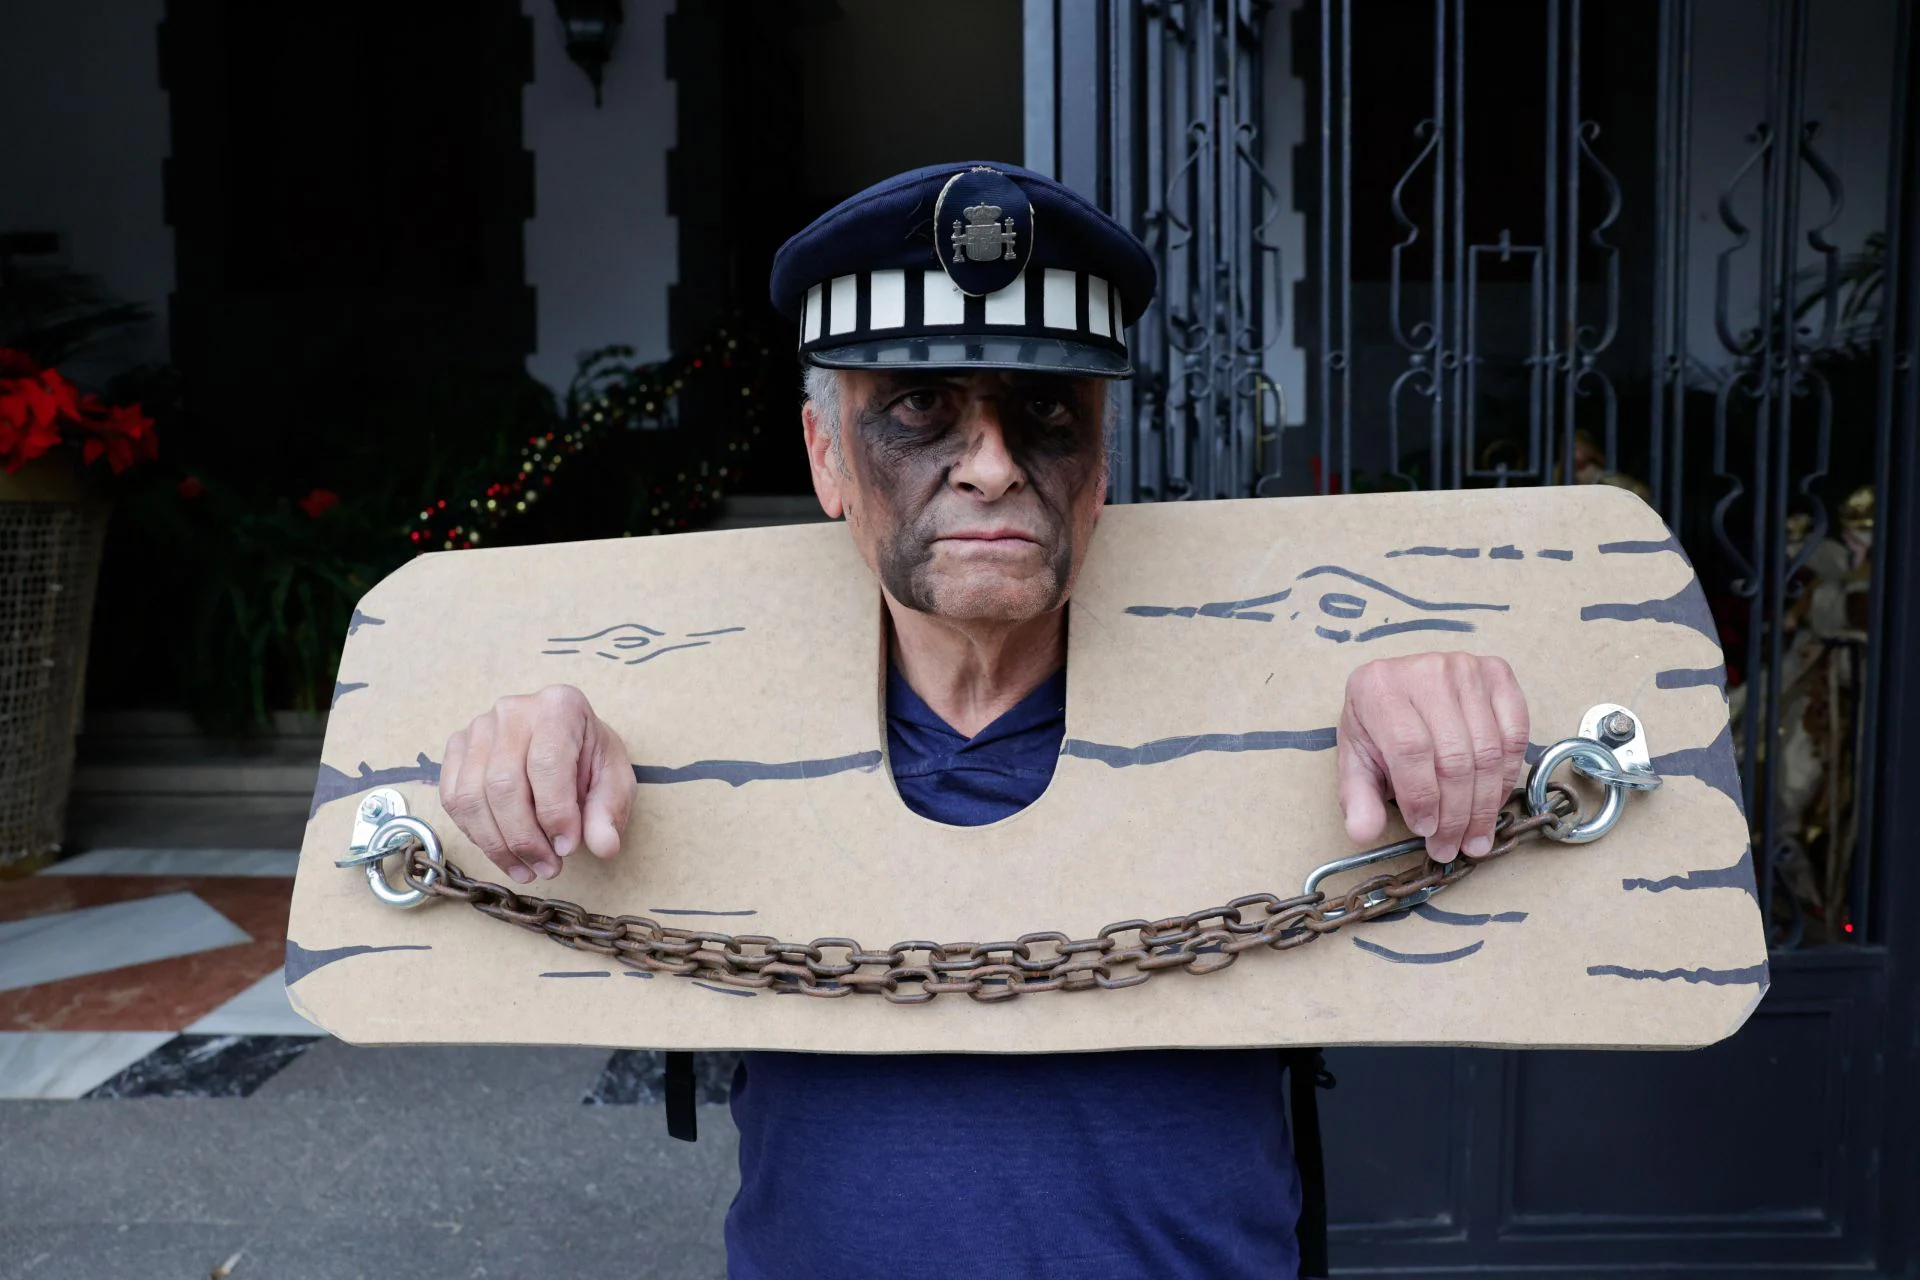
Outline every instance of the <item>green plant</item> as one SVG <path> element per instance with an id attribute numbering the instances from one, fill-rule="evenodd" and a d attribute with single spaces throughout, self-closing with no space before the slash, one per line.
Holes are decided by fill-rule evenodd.
<path id="1" fill-rule="evenodd" d="M 207 728 L 235 733 L 262 726 L 274 709 L 323 710 L 330 706 L 339 657 L 354 606 L 367 590 L 416 553 L 455 547 L 598 538 L 698 528 L 713 517 L 759 434 L 764 409 L 773 401 L 767 349 L 757 338 L 722 328 L 672 361 L 639 365 L 626 347 L 586 353 L 563 410 L 532 378 L 451 378 L 379 396 L 339 398 L 348 408 L 310 416 L 295 428 L 263 406 L 264 430 L 196 433 L 169 372 L 145 371 L 118 392 L 138 396 L 161 421 L 164 465 L 129 486 L 116 515 L 95 635 L 104 699 L 188 706 Z"/>
<path id="2" fill-rule="evenodd" d="M 1883 320 L 1887 269 L 1887 235 L 1880 230 L 1868 234 L 1860 251 L 1841 255 L 1830 281 L 1824 264 L 1803 269 L 1796 277 L 1795 321 L 1805 320 L 1831 299 L 1836 307 L 1835 340 L 1840 344 L 1863 344 L 1878 338 Z"/>
<path id="3" fill-rule="evenodd" d="M 321 443 L 307 437 L 290 442 L 306 455 L 289 466 L 281 452 L 239 452 L 214 442 L 163 449 L 162 466 L 128 478 L 116 505 L 95 624 L 94 698 L 111 705 L 186 706 L 207 729 L 235 735 L 265 726 L 274 710 L 325 711 L 331 703 L 338 661 L 354 606 L 363 595 L 414 553 L 402 531 L 434 492 L 456 492 L 505 465 L 516 440 L 555 421 L 551 395 L 529 378 L 506 386 L 435 385 L 370 401 L 358 418 L 335 425 Z M 187 415 L 170 372 L 143 370 L 133 382 L 162 424 L 163 440 L 193 439 L 193 432 L 165 430 Z"/>
<path id="4" fill-rule="evenodd" d="M 172 547 L 190 550 L 190 573 L 178 586 L 186 593 L 174 618 L 174 655 L 194 711 L 208 726 L 231 731 L 261 725 L 278 707 L 313 712 L 327 708 L 340 648 L 355 602 L 395 564 L 378 557 L 385 529 L 326 490 L 315 489 L 299 500 L 190 474 L 168 493 L 149 488 L 142 507 L 122 514 L 145 533 L 160 533 Z"/>
<path id="5" fill-rule="evenodd" d="M 77 272 L 23 267 L 6 255 L 0 255 L 0 346 L 23 352 L 44 368 L 61 364 L 114 332 L 151 320 L 151 308 L 117 299 L 94 277 Z"/>

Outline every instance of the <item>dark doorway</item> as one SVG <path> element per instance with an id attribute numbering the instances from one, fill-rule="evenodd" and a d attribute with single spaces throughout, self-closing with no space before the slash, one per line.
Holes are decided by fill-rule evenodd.
<path id="1" fill-rule="evenodd" d="M 670 169 L 670 211 L 679 221 L 679 273 L 670 304 L 670 340 L 676 352 L 697 341 L 731 312 L 766 334 L 774 350 L 793 349 L 797 335 L 770 309 L 765 288 L 772 257 L 784 240 L 836 203 L 897 171 L 945 160 L 1023 158 L 1021 0 L 975 0 L 962 23 L 953 23 L 940 7 L 887 0 L 732 0 L 682 8 L 669 19 L 669 72 L 678 85 L 678 138 Z M 805 494 L 811 488 L 796 432 L 792 442 L 754 451 L 737 492 L 754 495 Z M 787 423 L 776 413 L 773 431 Z"/>
<path id="2" fill-rule="evenodd" d="M 354 0 L 323 6 L 259 6 L 228 0 L 170 0 L 162 30 L 163 76 L 171 101 L 173 150 L 166 172 L 168 220 L 176 233 L 178 286 L 171 300 L 173 352 L 192 410 L 188 420 L 198 439 L 177 446 L 325 484 L 350 435 L 364 430 L 378 401 L 430 396 L 436 386 L 517 379 L 533 342 L 533 306 L 522 263 L 522 223 L 531 210 L 531 164 L 521 145 L 520 87 L 530 78 L 530 33 L 516 0 Z"/>

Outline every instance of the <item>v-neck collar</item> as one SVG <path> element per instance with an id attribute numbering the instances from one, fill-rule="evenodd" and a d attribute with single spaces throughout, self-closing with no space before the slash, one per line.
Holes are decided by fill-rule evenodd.
<path id="1" fill-rule="evenodd" d="M 889 664 L 888 715 L 936 737 L 949 753 L 979 749 L 1005 739 L 1040 730 L 1063 721 L 1066 689 L 1066 668 L 1062 667 L 970 739 L 947 723 L 915 692 L 895 665 Z"/>

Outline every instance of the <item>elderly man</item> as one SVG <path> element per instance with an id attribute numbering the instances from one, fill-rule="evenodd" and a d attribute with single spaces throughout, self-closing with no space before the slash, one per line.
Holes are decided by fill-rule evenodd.
<path id="1" fill-rule="evenodd" d="M 952 164 L 909 172 L 852 198 L 786 244 L 773 267 L 773 301 L 800 325 L 807 394 L 801 416 L 816 494 L 876 574 L 888 617 L 887 762 L 904 803 L 936 822 L 985 825 L 1021 810 L 1048 786 L 1064 735 L 1066 607 L 1106 499 L 1110 379 L 1130 373 L 1123 335 L 1151 299 L 1154 268 L 1139 241 L 1069 189 L 1016 166 Z M 1275 1055 L 1258 1051 L 1139 1051 L 1076 1055 L 899 1057 L 749 1052 L 732 1087 L 742 1181 L 725 1229 L 733 1277 L 1296 1275 L 1300 1195 Z M 1522 772 L 1528 708 L 1505 661 L 1457 653 L 1378 660 L 1351 673 L 1338 732 L 1338 798 L 1356 842 L 1381 836 L 1389 798 L 1438 860 L 1489 850 L 1498 810 Z M 607 858 L 620 851 L 635 784 L 626 747 L 576 690 L 561 686 L 503 699 L 447 743 L 440 786 L 447 813 L 515 881 L 554 876 L 578 847 Z"/>

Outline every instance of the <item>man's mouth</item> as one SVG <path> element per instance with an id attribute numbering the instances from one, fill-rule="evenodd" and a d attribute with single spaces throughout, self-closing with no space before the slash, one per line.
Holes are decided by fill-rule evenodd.
<path id="1" fill-rule="evenodd" d="M 1007 530 L 957 530 L 951 533 L 942 533 L 932 541 L 961 541 L 965 543 L 1034 543 L 1040 539 L 1024 530 Z"/>
<path id="2" fill-rule="evenodd" d="M 934 541 L 968 544 L 979 549 L 1009 549 L 1025 545 L 1037 545 L 1038 540 L 1027 531 L 1011 528 L 994 528 L 988 529 L 955 531 L 941 534 Z"/>

